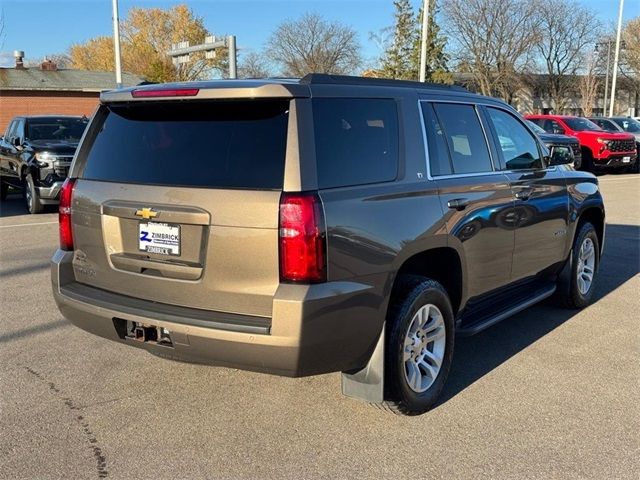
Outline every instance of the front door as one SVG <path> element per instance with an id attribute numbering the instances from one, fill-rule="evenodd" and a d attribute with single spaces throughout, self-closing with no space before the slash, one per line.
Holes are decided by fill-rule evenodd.
<path id="1" fill-rule="evenodd" d="M 565 179 L 559 167 L 549 167 L 534 136 L 514 114 L 498 108 L 484 107 L 493 131 L 501 164 L 509 180 L 515 201 L 514 217 L 515 227 L 515 245 L 511 278 L 515 281 L 542 274 L 550 267 L 563 261 L 567 243 L 568 205 Z"/>

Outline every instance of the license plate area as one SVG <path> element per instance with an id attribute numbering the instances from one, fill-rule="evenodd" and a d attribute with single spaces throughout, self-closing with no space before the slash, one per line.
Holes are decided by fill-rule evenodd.
<path id="1" fill-rule="evenodd" d="M 138 249 L 144 252 L 168 256 L 180 256 L 181 248 L 181 230 L 180 225 L 155 222 L 140 222 L 138 226 Z"/>

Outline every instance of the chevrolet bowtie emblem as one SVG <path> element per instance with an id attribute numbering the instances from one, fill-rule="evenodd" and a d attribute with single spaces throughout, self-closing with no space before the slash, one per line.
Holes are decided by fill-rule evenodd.
<path id="1" fill-rule="evenodd" d="M 140 216 L 145 219 L 148 219 L 155 218 L 158 214 L 159 213 L 154 211 L 150 208 L 146 208 L 146 207 L 136 211 L 135 214 L 136 216 Z"/>

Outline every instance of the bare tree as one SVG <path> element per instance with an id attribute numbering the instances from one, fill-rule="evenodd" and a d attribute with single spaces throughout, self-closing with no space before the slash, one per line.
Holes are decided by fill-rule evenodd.
<path id="1" fill-rule="evenodd" d="M 297 20 L 289 20 L 279 25 L 268 41 L 267 55 L 275 63 L 281 66 L 282 74 L 286 76 L 301 77 L 308 73 L 325 73 L 344 74 L 351 73 L 357 69 L 361 63 L 360 47 L 355 30 L 339 22 L 330 22 L 315 14 L 306 14 Z"/>
<path id="2" fill-rule="evenodd" d="M 597 38 L 600 27 L 595 15 L 578 2 L 571 0 L 540 0 L 533 2 L 536 6 L 541 34 L 536 45 L 547 76 L 546 89 L 552 103 L 555 113 L 562 113 L 564 109 L 571 90 L 574 77 L 583 64 L 586 52 L 592 51 Z"/>
<path id="3" fill-rule="evenodd" d="M 531 0 L 448 0 L 441 5 L 447 22 L 447 36 L 454 44 L 454 57 L 458 62 L 461 70 L 465 70 L 471 74 L 480 92 L 486 95 L 500 96 L 508 101 L 512 101 L 520 84 L 520 73 L 530 65 L 534 45 L 538 40 L 535 8 Z"/>
<path id="4" fill-rule="evenodd" d="M 32 59 L 25 61 L 25 66 L 30 67 L 40 67 L 41 64 L 47 60 L 55 63 L 57 67 L 61 69 L 68 68 L 71 66 L 71 59 L 69 55 L 65 53 L 55 53 L 46 55 L 42 58 Z"/>
<path id="5" fill-rule="evenodd" d="M 591 116 L 593 112 L 593 107 L 597 99 L 600 85 L 600 77 L 596 74 L 597 58 L 593 53 L 586 58 L 585 67 L 585 72 L 580 78 L 578 87 L 581 99 L 580 102 L 580 106 L 582 110 L 582 114 L 587 117 Z"/>
<path id="6" fill-rule="evenodd" d="M 270 68 L 263 54 L 255 52 L 248 52 L 241 60 L 238 67 L 238 78 L 266 78 L 271 76 Z"/>

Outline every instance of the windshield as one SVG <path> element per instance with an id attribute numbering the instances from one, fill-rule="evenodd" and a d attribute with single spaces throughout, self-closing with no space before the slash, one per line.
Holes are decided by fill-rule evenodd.
<path id="1" fill-rule="evenodd" d="M 79 141 L 88 123 L 88 119 L 84 117 L 80 118 L 37 118 L 29 119 L 26 125 L 25 137 L 30 140 L 40 141 L 47 140 L 70 141 L 75 142 Z"/>
<path id="2" fill-rule="evenodd" d="M 541 127 L 535 123 L 529 120 L 525 120 L 525 121 L 527 124 L 535 133 L 540 134 L 546 134 L 547 132 Z"/>
<path id="3" fill-rule="evenodd" d="M 613 119 L 624 131 L 632 133 L 640 133 L 640 123 L 634 119 L 630 118 L 626 118 L 622 119 Z"/>
<path id="4" fill-rule="evenodd" d="M 574 131 L 603 131 L 600 127 L 591 121 L 585 118 L 563 118 L 564 122 Z"/>

